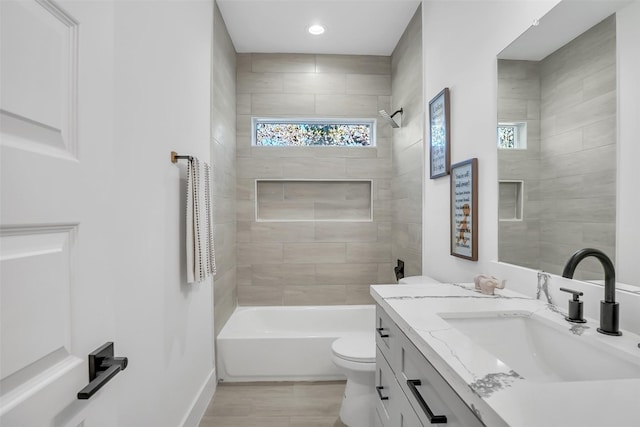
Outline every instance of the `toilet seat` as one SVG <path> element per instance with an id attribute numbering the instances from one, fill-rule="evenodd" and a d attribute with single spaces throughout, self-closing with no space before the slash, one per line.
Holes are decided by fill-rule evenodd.
<path id="1" fill-rule="evenodd" d="M 358 363 L 371 363 L 375 364 L 376 354 L 375 336 L 372 334 L 366 334 L 355 334 L 340 338 L 334 341 L 331 346 L 332 352 L 335 356 L 346 361 Z"/>

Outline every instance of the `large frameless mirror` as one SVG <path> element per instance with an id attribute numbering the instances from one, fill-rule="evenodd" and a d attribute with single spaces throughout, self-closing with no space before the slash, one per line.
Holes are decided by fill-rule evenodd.
<path id="1" fill-rule="evenodd" d="M 616 80 L 616 10 L 628 2 L 579 2 L 563 1 L 498 55 L 498 112 L 496 138 L 498 153 L 499 207 L 499 261 L 559 274 L 572 253 L 580 248 L 593 247 L 602 250 L 614 261 L 616 254 L 617 103 Z M 586 280 L 602 279 L 602 266 L 593 258 L 582 263 L 575 277 Z"/>

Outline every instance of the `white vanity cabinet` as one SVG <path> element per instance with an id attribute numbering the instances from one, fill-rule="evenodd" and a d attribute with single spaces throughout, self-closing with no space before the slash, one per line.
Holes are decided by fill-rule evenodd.
<path id="1" fill-rule="evenodd" d="M 377 333 L 376 338 L 377 347 L 376 358 L 376 387 L 378 394 L 375 407 L 380 425 L 384 427 L 421 427 L 435 425 L 454 427 L 482 427 L 482 423 L 422 354 L 385 312 L 381 307 L 377 305 L 376 312 Z"/>
<path id="2" fill-rule="evenodd" d="M 379 422 L 381 427 L 422 427 L 423 425 L 405 395 L 398 382 L 395 372 L 396 367 L 399 366 L 401 354 L 401 343 L 404 335 L 397 326 L 380 307 L 377 307 L 376 318 L 376 390 L 378 394 L 375 407 Z"/>

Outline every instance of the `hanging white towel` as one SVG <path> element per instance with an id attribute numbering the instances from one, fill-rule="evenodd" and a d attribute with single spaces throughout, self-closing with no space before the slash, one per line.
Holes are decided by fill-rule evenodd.
<path id="1" fill-rule="evenodd" d="M 186 222 L 187 226 L 186 235 L 187 281 L 190 283 L 203 281 L 211 275 L 215 275 L 216 271 L 215 261 L 213 220 L 212 215 L 213 211 L 210 182 L 211 174 L 211 167 L 206 163 L 201 163 L 197 158 L 193 158 L 188 164 L 187 173 L 187 203 Z"/>

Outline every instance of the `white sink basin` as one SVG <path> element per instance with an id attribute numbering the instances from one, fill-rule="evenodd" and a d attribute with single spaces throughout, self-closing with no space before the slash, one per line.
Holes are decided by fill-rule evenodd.
<path id="1" fill-rule="evenodd" d="M 640 360 L 615 348 L 599 342 L 592 336 L 583 336 L 571 331 L 572 325 L 577 333 L 580 327 L 569 323 L 560 324 L 528 312 L 493 312 L 491 313 L 445 313 L 439 314 L 444 320 L 526 379 L 536 382 L 586 381 L 640 378 Z"/>

